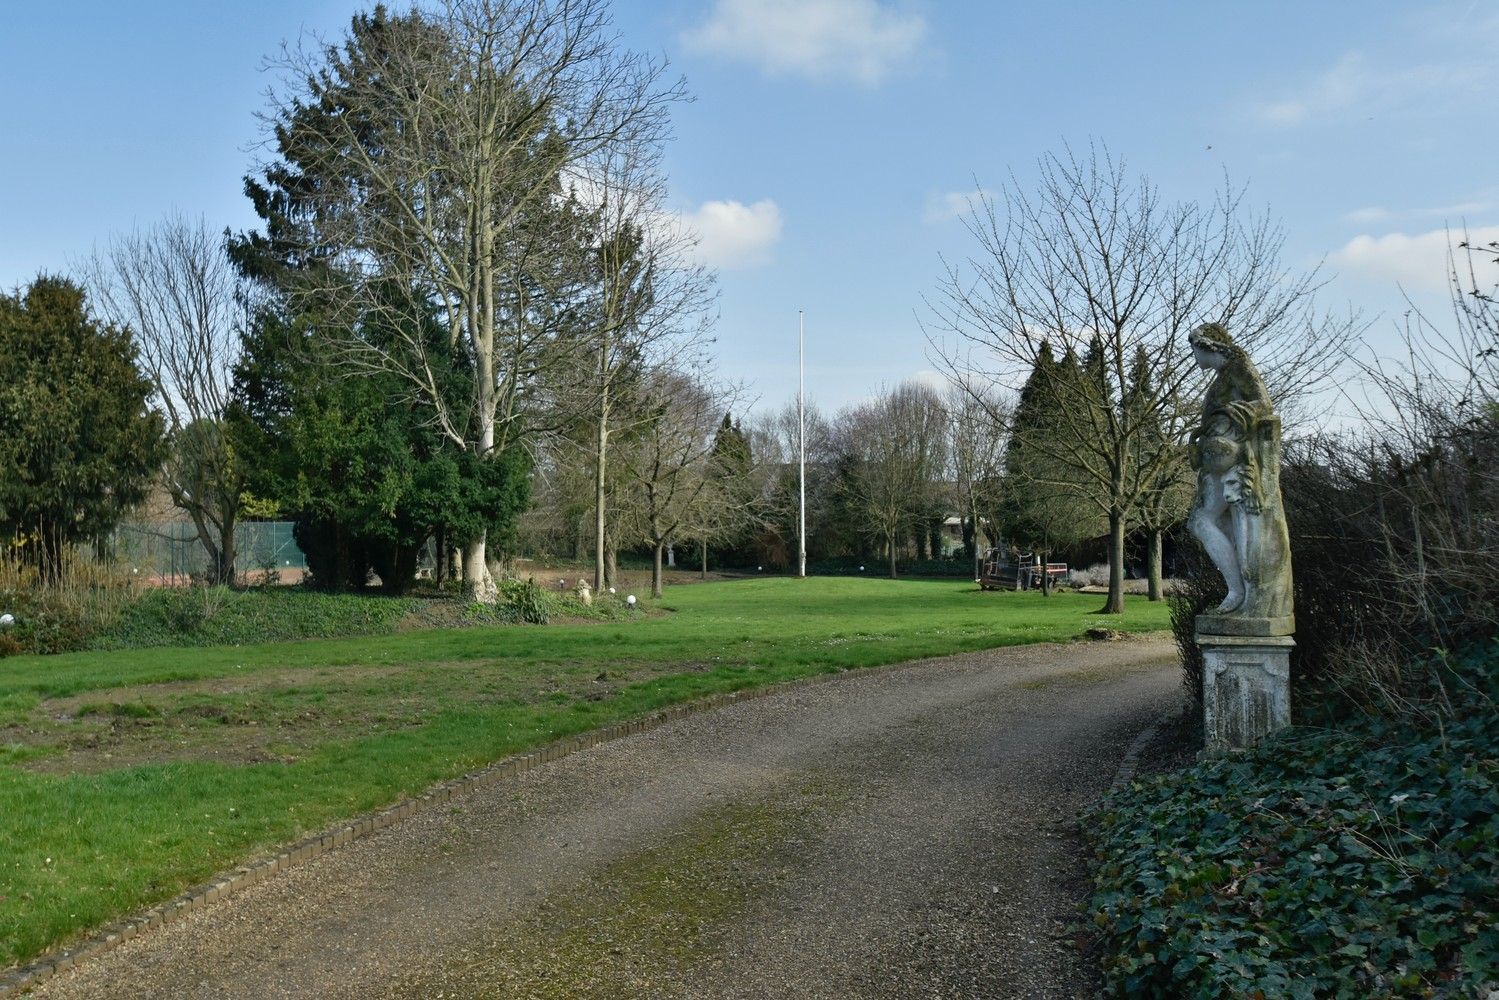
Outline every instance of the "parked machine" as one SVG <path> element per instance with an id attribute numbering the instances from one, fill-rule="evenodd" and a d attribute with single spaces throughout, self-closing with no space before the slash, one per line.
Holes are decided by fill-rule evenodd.
<path id="1" fill-rule="evenodd" d="M 1070 570 L 1066 562 L 1048 562 L 1043 564 L 1039 556 L 1027 553 L 1012 558 L 997 548 L 990 548 L 985 552 L 979 583 L 982 590 L 1025 590 L 1042 587 L 1044 579 L 1049 577 L 1053 585 L 1068 582 Z"/>

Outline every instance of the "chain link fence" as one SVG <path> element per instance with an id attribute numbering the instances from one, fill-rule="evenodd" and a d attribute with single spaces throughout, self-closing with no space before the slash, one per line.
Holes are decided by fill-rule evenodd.
<path id="1" fill-rule="evenodd" d="M 109 541 L 109 553 L 117 564 L 129 567 L 133 574 L 148 577 L 167 584 L 185 583 L 206 571 L 207 553 L 199 540 L 196 526 L 190 521 L 169 522 L 125 522 L 117 526 Z M 235 529 L 236 554 L 235 571 L 241 575 L 294 572 L 299 577 L 306 568 L 305 557 L 293 538 L 292 522 L 280 521 L 240 522 Z"/>

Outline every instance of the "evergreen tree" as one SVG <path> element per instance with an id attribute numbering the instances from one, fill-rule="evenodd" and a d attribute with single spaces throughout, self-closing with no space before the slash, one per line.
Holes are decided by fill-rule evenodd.
<path id="1" fill-rule="evenodd" d="M 1036 363 L 1020 394 L 1013 417 L 999 511 L 1002 532 L 1013 548 L 1037 554 L 1043 564 L 1056 549 L 1091 536 L 1101 528 L 1097 504 L 1090 502 L 1087 495 L 1088 480 L 1055 456 L 1055 449 L 1047 437 L 1058 433 L 1056 415 L 1061 407 L 1084 407 L 1096 405 L 1097 391 L 1091 356 L 1081 363 L 1070 353 L 1056 360 L 1048 343 L 1038 350 Z M 1042 575 L 1044 593 L 1050 593 L 1050 576 Z"/>
<path id="2" fill-rule="evenodd" d="M 1140 480 L 1134 519 L 1147 534 L 1147 575 L 1149 601 L 1162 599 L 1163 541 L 1165 532 L 1183 520 L 1191 504 L 1195 487 L 1186 446 L 1171 435 L 1159 410 L 1149 403 L 1159 394 L 1152 380 L 1152 366 L 1143 351 L 1138 350 L 1131 366 L 1125 408 L 1142 427 L 1132 442 L 1132 471 Z M 1172 401 L 1171 408 L 1177 409 L 1176 401 Z"/>
<path id="3" fill-rule="evenodd" d="M 143 500 L 163 458 L 161 416 L 149 408 L 150 384 L 136 365 L 136 349 L 129 330 L 98 323 L 90 316 L 83 289 L 69 280 L 43 275 L 16 295 L 0 295 L 0 358 L 5 358 L 5 376 L 0 381 L 0 530 L 45 579 L 55 579 L 65 547 L 107 535 L 128 508 Z"/>
<path id="4" fill-rule="evenodd" d="M 275 502 L 281 514 L 295 522 L 294 534 L 307 557 L 315 587 L 330 590 L 358 589 L 373 569 L 386 592 L 401 593 L 412 583 L 420 549 L 436 535 L 442 560 L 446 541 L 490 529 L 503 542 L 529 497 L 529 466 L 519 453 L 505 461 L 482 462 L 447 442 L 413 406 L 391 405 L 403 388 L 394 377 L 347 378 L 318 356 L 327 344 L 273 311 L 264 311 L 246 336 L 244 359 L 237 371 L 237 429 L 253 471 L 249 487 L 258 497 Z"/>

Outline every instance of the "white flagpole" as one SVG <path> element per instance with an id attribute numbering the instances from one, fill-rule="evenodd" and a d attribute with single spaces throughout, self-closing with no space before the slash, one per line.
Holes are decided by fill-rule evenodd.
<path id="1" fill-rule="evenodd" d="M 799 384 L 798 405 L 799 427 L 799 484 L 800 496 L 799 519 L 799 577 L 806 578 L 806 506 L 805 473 L 805 329 L 804 312 L 799 309 Z"/>

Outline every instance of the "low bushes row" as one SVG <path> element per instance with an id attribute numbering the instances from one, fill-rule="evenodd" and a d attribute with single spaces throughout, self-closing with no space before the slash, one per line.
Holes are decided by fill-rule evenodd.
<path id="1" fill-rule="evenodd" d="M 591 607 L 583 605 L 574 594 L 553 592 L 527 581 L 509 580 L 501 582 L 500 602 L 494 605 L 464 604 L 456 596 L 396 597 L 378 595 L 321 593 L 298 587 L 242 589 L 211 587 L 137 589 L 122 587 L 85 589 L 25 588 L 0 592 L 0 613 L 11 613 L 14 623 L 0 631 L 0 655 L 175 646 L 239 645 L 287 640 L 390 634 L 403 627 L 433 627 L 490 624 L 545 623 L 557 618 L 614 619 L 631 613 L 622 601 L 603 594 Z"/>

